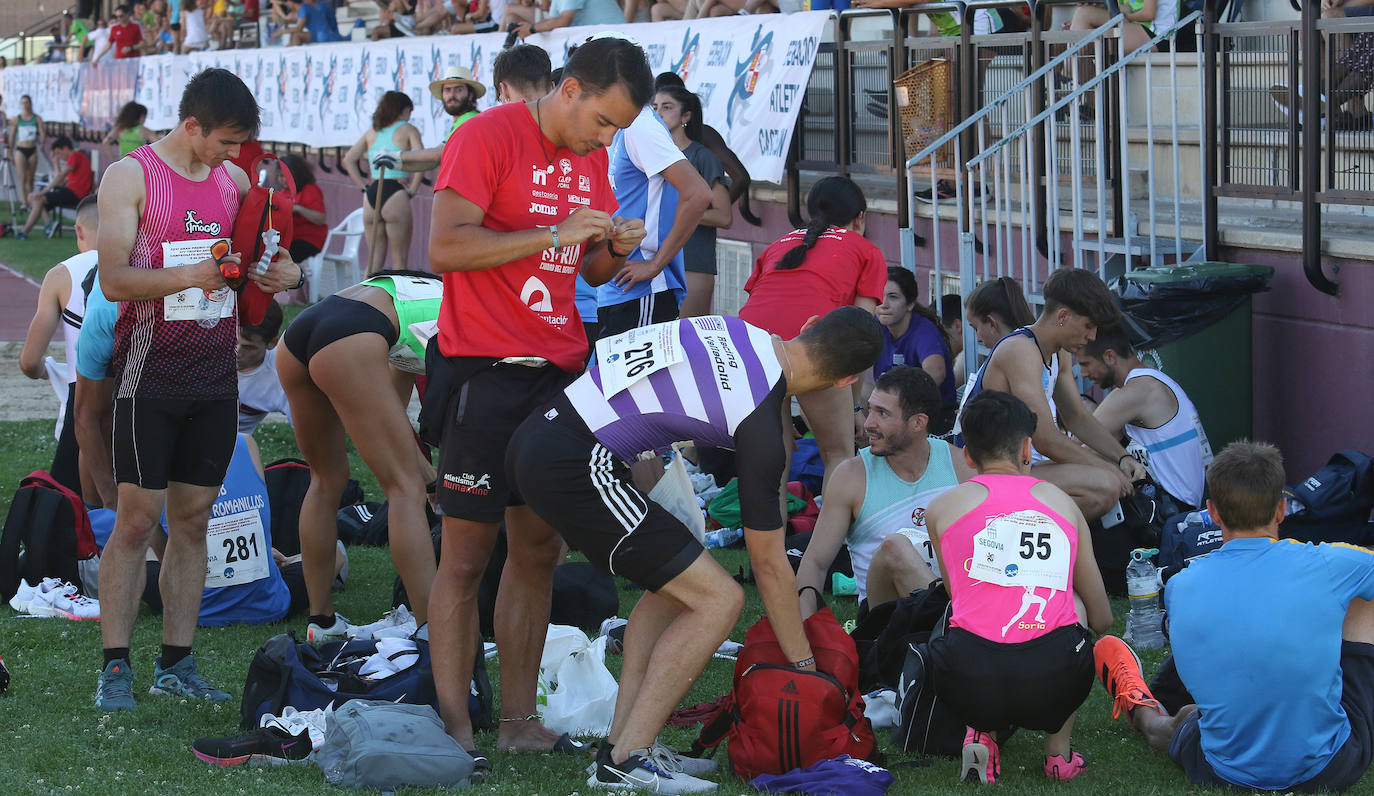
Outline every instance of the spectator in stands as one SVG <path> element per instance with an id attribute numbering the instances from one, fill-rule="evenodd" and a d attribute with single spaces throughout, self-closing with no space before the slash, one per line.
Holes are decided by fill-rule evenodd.
<path id="1" fill-rule="evenodd" d="M 38 160 L 38 150 L 44 146 L 45 133 L 43 119 L 34 112 L 31 96 L 25 94 L 20 97 L 20 113 L 10 120 L 9 139 L 13 148 L 12 158 L 15 166 L 16 176 L 16 186 L 21 196 L 29 196 L 34 190 L 34 178 Z"/>
<path id="2" fill-rule="evenodd" d="M 45 43 L 46 55 L 40 60 L 52 63 L 61 63 L 66 61 L 66 40 L 62 33 L 60 25 L 52 25 L 49 32 L 51 37 L 49 41 Z"/>
<path id="3" fill-rule="evenodd" d="M 1044 308 L 1034 323 L 1009 333 L 994 345 L 992 352 L 964 393 L 966 403 L 983 390 L 1008 391 L 1030 407 L 1039 421 L 1034 428 L 1032 453 L 1035 477 L 1052 482 L 1073 497 L 1083 514 L 1093 521 L 1105 515 L 1121 497 L 1133 493 L 1132 483 L 1146 476 L 1145 470 L 1085 408 L 1073 378 L 1070 357 L 1095 337 L 1097 327 L 1117 322 L 1120 316 L 1113 295 L 1093 270 L 1064 268 L 1053 271 L 1043 285 Z M 1060 430 L 1059 422 L 1073 437 Z M 955 434 L 963 433 L 956 423 Z"/>
<path id="4" fill-rule="evenodd" d="M 413 223 L 410 202 L 422 178 L 422 173 L 408 175 L 402 170 L 372 167 L 374 181 L 370 184 L 365 183 L 359 164 L 365 155 L 369 164 L 375 164 L 380 154 L 387 153 L 394 157 L 407 150 L 420 149 L 422 145 L 419 132 L 409 121 L 413 108 L 411 98 L 402 92 L 388 91 L 380 99 L 372 117 L 372 125 L 344 156 L 343 165 L 350 179 L 364 192 L 364 216 L 369 254 L 368 275 L 382 269 L 389 249 L 392 268 L 402 270 L 406 268 Z"/>
<path id="5" fill-rule="evenodd" d="M 1165 588 L 1174 664 L 1195 702 L 1169 716 L 1145 684 L 1138 658 L 1120 638 L 1104 636 L 1095 647 L 1096 664 L 1117 716 L 1122 713 L 1156 753 L 1167 753 L 1192 784 L 1246 791 L 1337 792 L 1354 787 L 1370 765 L 1374 728 L 1374 558 L 1368 549 L 1344 544 L 1300 544 L 1279 539 L 1279 524 L 1285 517 L 1285 473 L 1281 455 L 1273 445 L 1244 441 L 1231 444 L 1217 456 L 1207 474 L 1209 514 L 1221 527 L 1223 546 L 1207 555 L 1193 559 Z"/>
<path id="6" fill-rule="evenodd" d="M 119 144 L 120 159 L 126 156 L 135 149 L 146 143 L 151 143 L 158 138 L 154 133 L 143 126 L 148 113 L 146 106 L 136 102 L 128 102 L 121 108 L 110 130 L 101 143 L 107 145 Z"/>
<path id="7" fill-rule="evenodd" d="M 1124 55 L 1146 45 L 1156 35 L 1169 32 L 1179 19 L 1179 0 L 1130 0 L 1118 6 L 1118 10 L 1126 20 L 1122 33 Z M 1098 5 L 1079 4 L 1069 24 L 1069 30 L 1091 31 L 1109 21 L 1111 16 L 1106 7 Z M 1087 78 L 1080 64 L 1079 80 Z"/>
<path id="8" fill-rule="evenodd" d="M 8 58 L 4 56 L 0 56 L 0 71 L 8 67 Z"/>
<path id="9" fill-rule="evenodd" d="M 958 294 L 945 294 L 941 299 L 940 317 L 951 352 L 954 356 L 953 369 L 954 381 L 956 389 L 965 383 L 965 369 L 962 310 L 962 300 Z"/>
<path id="10" fill-rule="evenodd" d="M 1338 130 L 1357 130 L 1368 131 L 1374 128 L 1374 120 L 1365 104 L 1365 96 L 1374 85 L 1374 33 L 1366 32 L 1358 36 L 1337 62 L 1337 75 L 1333 80 L 1336 86 L 1332 93 L 1332 101 L 1345 107 L 1334 116 L 1332 124 Z M 1347 0 L 1346 6 L 1338 6 L 1345 10 L 1347 16 L 1356 16 L 1357 9 L 1363 11 L 1362 16 L 1374 13 L 1374 0 L 1357 6 L 1358 0 Z"/>
<path id="11" fill-rule="evenodd" d="M 311 43 L 328 43 L 342 40 L 329 0 L 285 0 L 284 7 L 281 0 L 274 0 L 274 17 L 282 24 L 286 26 L 291 36 L 291 44 L 295 45 Z"/>
<path id="12" fill-rule="evenodd" d="M 29 217 L 22 229 L 14 234 L 17 239 L 24 239 L 40 219 L 48 219 L 49 211 L 59 208 L 73 208 L 90 193 L 93 186 L 94 176 L 90 161 L 86 154 L 75 148 L 70 138 L 61 135 L 52 144 L 52 162 L 64 164 L 44 190 L 32 192 L 27 198 L 31 209 Z M 55 215 L 46 223 L 45 232 L 48 237 L 52 237 L 60 220 Z"/>
<path id="13" fill-rule="evenodd" d="M 92 501 L 98 499 L 94 483 L 86 471 L 89 461 L 78 457 L 78 444 L 75 432 L 74 398 L 77 362 L 76 345 L 84 314 L 86 293 L 97 259 L 95 245 L 98 216 L 95 197 L 86 197 L 77 207 L 75 230 L 78 253 L 51 268 L 43 279 L 35 312 L 28 329 L 19 359 L 20 368 L 30 379 L 46 379 L 45 354 L 56 330 L 61 326 L 66 350 L 65 364 L 68 388 L 62 424 L 50 472 L 56 480 Z"/>
<path id="14" fill-rule="evenodd" d="M 368 31 L 369 38 L 375 41 L 385 38 L 415 36 L 415 22 L 416 4 L 415 0 L 377 0 L 379 8 L 378 24 Z"/>
<path id="15" fill-rule="evenodd" d="M 288 247 L 294 262 L 302 263 L 322 250 L 328 233 L 324 196 L 316 181 L 313 168 L 305 158 L 295 154 L 287 154 L 281 158 L 281 162 L 289 171 L 297 189 L 296 200 L 292 208 L 294 236 Z"/>
<path id="16" fill-rule="evenodd" d="M 290 406 L 277 374 L 276 361 L 276 350 L 283 321 L 281 305 L 274 301 L 268 305 L 263 322 L 255 326 L 239 326 L 236 352 L 239 396 L 238 429 L 240 434 L 251 434 L 270 412 L 280 412 L 286 416 L 288 423 L 292 421 Z"/>
<path id="17" fill-rule="evenodd" d="M 808 194 L 807 208 L 812 222 L 806 229 L 792 231 L 767 248 L 756 262 L 744 288 L 749 295 L 738 317 L 785 339 L 794 338 L 810 316 L 822 316 L 837 307 L 852 304 L 872 313 L 876 309 L 887 281 L 887 262 L 878 247 L 864 238 L 866 200 L 860 187 L 847 177 L 827 177 L 818 181 Z M 833 388 L 797 396 L 798 403 L 816 439 L 825 470 L 823 486 L 839 463 L 855 455 L 854 416 L 859 407 L 858 388 Z M 791 424 L 790 405 L 785 407 L 784 424 Z"/>
<path id="18" fill-rule="evenodd" d="M 552 0 L 545 18 L 538 21 L 517 20 L 512 12 L 521 7 L 508 6 L 506 10 L 506 20 L 502 27 L 511 22 L 517 22 L 516 33 L 522 40 L 534 32 L 547 32 L 561 28 L 588 25 L 600 25 L 619 24 L 624 22 L 624 13 L 614 0 Z"/>
<path id="19" fill-rule="evenodd" d="M 1077 357 L 1081 372 L 1110 393 L 1094 411 L 1094 416 L 1108 432 L 1119 439 L 1123 434 L 1141 449 L 1135 453 L 1176 505 L 1167 515 L 1202 507 L 1205 468 L 1212 458 L 1211 449 L 1195 407 L 1181 386 L 1165 373 L 1145 366 L 1133 350 L 1124 330 L 1119 324 L 1098 329 L 1096 337 L 1085 345 Z"/>
<path id="20" fill-rule="evenodd" d="M 202 0 L 181 0 L 181 4 L 184 32 L 179 52 L 184 54 L 208 48 L 210 39 L 205 10 L 201 4 Z"/>
<path id="21" fill-rule="evenodd" d="M 109 43 L 116 59 L 131 57 L 139 56 L 139 46 L 143 40 L 141 28 L 138 22 L 131 18 L 131 13 L 129 5 L 120 5 L 114 9 L 114 23 L 110 26 Z"/>
<path id="22" fill-rule="evenodd" d="M 945 331 L 934 311 L 919 301 L 919 286 L 913 272 L 903 267 L 888 268 L 888 279 L 881 302 L 875 311 L 884 331 L 884 347 L 872 373 L 875 379 L 896 365 L 909 365 L 921 368 L 930 374 L 940 391 L 942 407 L 929 421 L 930 434 L 942 435 L 952 427 L 957 406 L 953 373 L 953 358 Z"/>
<path id="23" fill-rule="evenodd" d="M 1092 537 L 1084 518 L 1068 494 L 1031 474 L 1031 437 L 1042 423 L 1028 406 L 1011 394 L 988 390 L 969 402 L 963 414 L 967 460 L 980 475 L 935 497 L 924 516 L 953 607 L 948 631 L 930 642 L 928 664 L 938 698 L 967 724 L 959 778 L 992 784 L 1001 773 L 996 732 L 1012 726 L 1045 732 L 1043 772 L 1052 780 L 1072 780 L 1085 769 L 1085 758 L 1071 749 L 1071 733 L 1077 709 L 1091 692 L 1094 668 L 1089 629 L 1104 633 L 1113 622 L 1111 607 L 1092 550 Z M 1035 539 L 1030 555 L 1016 540 Z"/>
<path id="24" fill-rule="evenodd" d="M 1026 300 L 1019 282 L 1012 277 L 1005 276 L 981 283 L 966 299 L 967 321 L 974 330 L 978 342 L 989 349 L 993 348 L 1002 337 L 1015 330 L 1032 324 L 1036 320 Z"/>
<path id="25" fill-rule="evenodd" d="M 674 142 L 705 181 L 711 192 L 711 202 L 683 249 L 685 271 L 686 293 L 679 310 L 680 317 L 690 317 L 710 314 L 717 270 L 716 255 L 716 228 L 729 228 L 733 221 L 732 204 L 728 188 L 729 180 L 718 157 L 701 143 L 702 111 L 700 100 L 697 95 L 679 86 L 665 86 L 656 93 L 653 107 L 671 134 Z"/>
<path id="26" fill-rule="evenodd" d="M 234 29 L 237 23 L 237 14 L 242 12 L 243 4 L 231 5 L 224 0 L 214 0 L 209 5 L 208 12 L 206 16 L 207 32 L 214 41 L 219 49 L 227 49 L 231 46 Z"/>

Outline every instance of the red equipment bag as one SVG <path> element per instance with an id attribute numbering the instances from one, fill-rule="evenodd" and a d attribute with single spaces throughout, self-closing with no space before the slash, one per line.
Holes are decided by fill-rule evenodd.
<path id="1" fill-rule="evenodd" d="M 276 229 L 280 234 L 279 246 L 283 251 L 289 248 L 293 235 L 293 209 L 297 188 L 290 172 L 273 154 L 264 153 L 253 162 L 249 175 L 250 181 L 257 181 L 255 175 L 265 159 L 277 160 L 289 190 L 281 191 L 255 184 L 245 196 L 235 222 L 232 234 L 232 251 L 240 256 L 241 262 L 236 266 L 225 264 L 221 269 L 227 283 L 239 293 L 238 299 L 240 323 L 245 326 L 256 326 L 264 320 L 267 306 L 273 299 L 273 295 L 264 292 L 253 282 L 247 279 L 248 272 L 262 256 L 264 249 L 262 234 L 269 229 Z"/>
<path id="2" fill-rule="evenodd" d="M 855 644 L 826 606 L 803 623 L 817 663 L 817 672 L 794 669 L 784 656 L 766 615 L 748 630 L 735 669 L 733 687 L 719 711 L 703 727 L 691 751 L 697 756 L 728 738 L 729 761 L 736 775 L 747 782 L 760 774 L 777 775 L 843 755 L 880 764 L 883 758 L 869 720 L 864 715 L 864 702 L 858 688 L 859 663 Z"/>

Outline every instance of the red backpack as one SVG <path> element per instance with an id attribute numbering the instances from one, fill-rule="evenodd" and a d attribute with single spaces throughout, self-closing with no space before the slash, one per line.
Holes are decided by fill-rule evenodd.
<path id="1" fill-rule="evenodd" d="M 15 594 L 22 578 L 35 585 L 46 577 L 58 577 L 92 593 L 96 584 L 92 581 L 98 563 L 96 542 L 85 505 L 80 496 L 53 479 L 47 471 L 37 470 L 23 478 L 14 496 L 0 536 L 0 598 L 7 600 Z M 21 550 L 25 553 L 22 567 L 19 559 Z"/>
<path id="2" fill-rule="evenodd" d="M 288 191 L 280 191 L 260 185 L 254 185 L 245 196 L 235 222 L 232 235 L 232 251 L 240 256 L 241 261 L 237 269 L 223 273 L 229 285 L 240 292 L 238 298 L 240 322 L 245 326 L 255 326 L 263 322 L 268 304 L 273 300 L 272 294 L 265 293 L 253 282 L 247 279 L 248 270 L 261 258 L 264 250 L 262 235 L 268 228 L 277 230 L 280 234 L 279 246 L 283 251 L 289 247 L 293 237 L 293 208 L 297 189 L 289 169 L 281 164 L 280 171 L 289 187 Z M 275 155 L 264 153 L 254 161 L 249 171 L 249 180 L 255 180 L 260 165 L 267 159 L 277 160 Z"/>
<path id="3" fill-rule="evenodd" d="M 715 716 L 705 723 L 692 749 L 696 756 L 728 738 L 729 761 L 736 775 L 747 782 L 760 774 L 776 775 L 843 755 L 876 763 L 883 761 L 870 721 L 864 716 L 864 702 L 858 688 L 859 663 L 855 645 L 828 608 L 824 607 L 805 621 L 804 628 L 817 662 L 817 672 L 794 669 L 783 654 L 766 615 L 747 631 L 744 644 L 736 664 L 732 690 Z"/>

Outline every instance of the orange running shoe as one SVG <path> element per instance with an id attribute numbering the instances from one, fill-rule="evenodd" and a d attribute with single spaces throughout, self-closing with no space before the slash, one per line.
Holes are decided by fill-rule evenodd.
<path id="1" fill-rule="evenodd" d="M 1144 679 L 1142 665 L 1136 653 L 1121 639 L 1115 636 L 1105 635 L 1094 646 L 1095 667 L 1099 678 L 1114 703 L 1111 717 L 1116 718 L 1124 712 L 1130 721 L 1136 707 L 1149 707 L 1164 713 L 1163 709 L 1150 691 Z"/>

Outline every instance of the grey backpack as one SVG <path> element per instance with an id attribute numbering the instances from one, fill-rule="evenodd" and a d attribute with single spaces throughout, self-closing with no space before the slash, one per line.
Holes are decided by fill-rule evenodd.
<path id="1" fill-rule="evenodd" d="M 324 743 L 315 755 L 328 783 L 349 788 L 391 789 L 403 786 L 448 787 L 465 785 L 473 769 L 473 760 L 444 730 L 442 721 L 431 706 L 355 699 L 348 701 L 328 714 Z"/>

